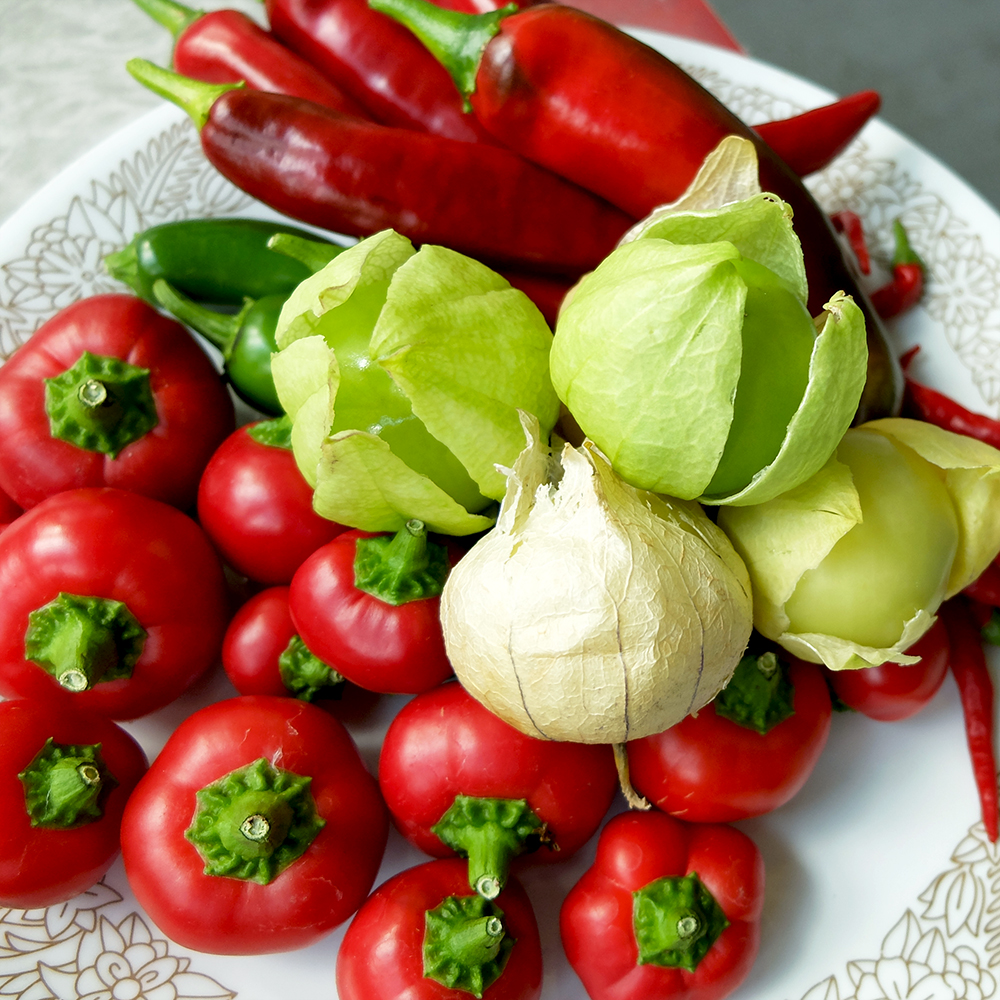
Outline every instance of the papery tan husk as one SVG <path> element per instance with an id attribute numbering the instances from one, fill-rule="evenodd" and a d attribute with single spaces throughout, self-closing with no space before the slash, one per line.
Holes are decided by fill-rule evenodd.
<path id="1" fill-rule="evenodd" d="M 728 681 L 749 639 L 752 615 L 748 574 L 730 542 L 695 503 L 666 499 L 628 486 L 614 473 L 604 456 L 589 441 L 579 450 L 566 445 L 557 462 L 531 432 L 532 444 L 521 454 L 511 474 L 497 527 L 479 541 L 452 571 L 442 596 L 441 611 L 447 650 L 459 681 L 485 706 L 518 730 L 534 737 L 590 743 L 617 743 L 662 731 L 707 704 Z"/>

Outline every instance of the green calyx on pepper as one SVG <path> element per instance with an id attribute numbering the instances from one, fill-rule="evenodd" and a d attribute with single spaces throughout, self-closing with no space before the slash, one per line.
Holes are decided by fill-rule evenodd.
<path id="1" fill-rule="evenodd" d="M 381 535 L 357 540 L 354 568 L 356 588 L 395 606 L 415 600 L 440 596 L 449 571 L 447 552 L 444 546 L 428 541 L 426 525 L 418 519 L 411 519 L 394 535 Z"/>
<path id="2" fill-rule="evenodd" d="M 186 838 L 195 846 L 205 863 L 204 874 L 240 879 L 267 885 L 306 851 L 326 822 L 317 815 L 315 803 L 309 787 L 312 779 L 274 766 L 263 757 L 252 763 L 232 771 L 196 792 L 197 806 L 190 826 L 185 832 Z"/>
<path id="3" fill-rule="evenodd" d="M 285 649 L 281 653 L 278 660 L 280 677 L 285 687 L 293 697 L 310 702 L 319 697 L 339 698 L 346 681 L 343 676 L 312 653 L 298 635 L 293 635 Z"/>
<path id="4" fill-rule="evenodd" d="M 32 826 L 49 829 L 71 829 L 101 819 L 106 796 L 118 783 L 107 767 L 101 755 L 101 745 L 71 745 L 57 743 L 50 737 L 29 764 L 18 776 L 24 787 L 25 807 Z"/>
<path id="5" fill-rule="evenodd" d="M 439 906 L 425 912 L 425 933 L 423 947 L 423 975 L 449 988 L 469 993 L 478 998 L 501 975 L 514 943 L 505 930 L 502 911 L 490 901 L 478 895 L 446 897 Z"/>
<path id="6" fill-rule="evenodd" d="M 247 434 L 260 445 L 291 450 L 292 446 L 291 436 L 292 424 L 291 418 L 285 413 L 280 416 L 248 425 Z"/>
<path id="7" fill-rule="evenodd" d="M 61 593 L 54 600 L 30 613 L 25 638 L 25 657 L 52 675 L 63 688 L 72 692 L 83 692 L 100 682 L 129 678 L 142 653 L 147 633 L 124 603 L 104 598 Z"/>
<path id="8" fill-rule="evenodd" d="M 85 350 L 76 363 L 54 378 L 45 379 L 45 406 L 52 436 L 86 450 L 106 454 L 114 458 L 128 445 L 142 437 L 159 423 L 149 378 L 149 370 L 132 365 L 118 358 L 92 354 Z"/>
<path id="9" fill-rule="evenodd" d="M 729 926 L 729 922 L 718 903 L 694 871 L 684 877 L 666 877 L 655 880 L 633 893 L 633 927 L 638 948 L 638 964 L 652 964 L 668 968 L 681 968 L 693 972 L 723 931 Z"/>
<path id="10" fill-rule="evenodd" d="M 489 798 L 457 795 L 452 805 L 431 830 L 442 842 L 469 860 L 469 885 L 478 895 L 491 900 L 499 895 L 508 877 L 510 862 L 514 857 L 549 842 L 545 825 L 523 799 Z"/>
<path id="11" fill-rule="evenodd" d="M 742 658 L 728 684 L 716 697 L 713 704 L 716 714 L 739 725 L 765 735 L 778 724 L 794 714 L 793 702 L 794 689 L 788 677 L 787 664 L 769 649 L 764 652 L 747 654 Z"/>

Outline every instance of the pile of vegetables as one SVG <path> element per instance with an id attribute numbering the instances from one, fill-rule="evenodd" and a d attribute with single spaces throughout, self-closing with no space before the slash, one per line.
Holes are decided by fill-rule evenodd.
<path id="1" fill-rule="evenodd" d="M 929 703 L 950 667 L 959 683 L 988 835 L 998 839 L 991 686 L 981 641 L 1000 636 L 1000 426 L 909 380 L 906 385 L 881 323 L 918 299 L 923 269 L 899 230 L 894 281 L 869 300 L 853 274 L 868 262 L 857 217 L 825 218 L 797 177 L 827 164 L 878 108 L 870 92 L 753 132 L 657 52 L 573 8 L 545 4 L 469 13 L 414 0 L 267 0 L 268 32 L 230 10 L 200 14 L 170 0 L 135 0 L 175 33 L 174 71 L 133 60 L 131 73 L 190 112 L 210 162 L 244 190 L 295 219 L 336 235 L 248 220 L 191 220 L 144 231 L 105 264 L 132 292 L 84 299 L 54 316 L 0 370 L 0 706 L 5 730 L 0 786 L 9 821 L 0 837 L 0 907 L 52 906 L 94 884 L 121 849 L 132 891 L 161 930 L 184 947 L 230 955 L 304 948 L 350 919 L 336 968 L 342 1000 L 405 996 L 537 998 L 543 978 L 539 930 L 518 869 L 568 859 L 597 836 L 596 861 L 563 901 L 560 932 L 567 956 L 591 997 L 722 998 L 746 979 L 759 945 L 764 863 L 750 838 L 727 824 L 780 807 L 801 789 L 823 750 L 835 708 L 902 720 Z M 220 663 L 239 694 L 190 714 L 151 764 L 119 724 L 169 705 Z M 369 774 L 334 706 L 351 691 L 412 696 L 387 729 L 377 779 Z M 390 825 L 433 859 L 374 887 Z M 633 809 L 605 822 L 619 788 Z M 235 395 L 255 416 L 237 428 Z M 196 337 L 222 352 L 220 374 Z"/>

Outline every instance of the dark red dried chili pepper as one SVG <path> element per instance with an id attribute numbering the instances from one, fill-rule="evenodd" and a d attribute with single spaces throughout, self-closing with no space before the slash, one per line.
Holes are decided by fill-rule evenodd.
<path id="1" fill-rule="evenodd" d="M 313 101 L 345 114 L 368 117 L 364 109 L 304 59 L 294 53 L 241 11 L 228 9 L 205 12 L 196 10 L 172 0 L 133 0 L 138 6 L 174 35 L 173 67 L 181 74 L 210 83 L 227 83 L 241 80 L 253 89 L 290 95 Z"/>
<path id="2" fill-rule="evenodd" d="M 803 249 L 810 293 L 809 308 L 816 315 L 837 291 L 849 292 L 865 310 L 869 337 L 869 375 L 857 419 L 865 420 L 897 411 L 903 388 L 897 362 L 877 317 L 847 264 L 828 218 L 798 178 L 754 131 L 679 67 L 658 52 L 606 22 L 564 4 L 545 3 L 520 10 L 506 8 L 483 15 L 460 14 L 420 0 L 369 0 L 371 5 L 409 25 L 451 70 L 481 124 L 507 147 L 594 192 L 637 218 L 683 194 L 710 152 L 729 134 L 753 141 L 758 153 L 762 186 L 790 203 Z"/>
<path id="3" fill-rule="evenodd" d="M 831 215 L 831 221 L 837 231 L 843 233 L 857 261 L 859 270 L 865 275 L 869 274 L 871 269 L 870 255 L 861 219 L 854 211 L 842 210 Z"/>
<path id="4" fill-rule="evenodd" d="M 798 176 L 805 176 L 823 169 L 847 147 L 880 108 L 881 98 L 878 92 L 866 89 L 833 102 L 786 119 L 771 121 L 753 127 L 764 140 Z"/>
<path id="5" fill-rule="evenodd" d="M 366 0 L 264 0 L 272 33 L 365 107 L 371 117 L 384 124 L 426 132 L 468 142 L 497 143 L 473 117 L 463 113 L 462 103 L 446 71 L 404 27 L 367 6 Z"/>
<path id="6" fill-rule="evenodd" d="M 962 703 L 966 732 L 975 780 L 980 800 L 983 821 L 989 841 L 996 842 L 1000 837 L 1000 805 L 998 801 L 997 767 L 993 743 L 994 732 L 993 685 L 982 644 L 980 629 L 966 603 L 960 597 L 943 604 L 941 611 L 948 633 L 951 650 L 950 666 L 957 683 Z"/>
<path id="7" fill-rule="evenodd" d="M 497 265 L 573 275 L 594 267 L 606 256 L 633 221 L 612 206 L 508 151 L 495 146 L 457 141 L 403 129 L 393 129 L 339 115 L 314 104 L 289 97 L 191 80 L 142 60 L 131 60 L 127 67 L 140 82 L 186 109 L 197 124 L 206 156 L 221 173 L 247 193 L 286 215 L 329 230 L 362 237 L 390 227 L 418 243 L 437 243 Z"/>
<path id="8" fill-rule="evenodd" d="M 892 264 L 893 276 L 891 281 L 871 294 L 871 302 L 881 318 L 886 319 L 894 317 L 914 307 L 919 301 L 923 293 L 925 274 L 925 267 L 919 256 L 912 248 L 905 229 L 898 218 L 894 224 L 895 248 Z"/>

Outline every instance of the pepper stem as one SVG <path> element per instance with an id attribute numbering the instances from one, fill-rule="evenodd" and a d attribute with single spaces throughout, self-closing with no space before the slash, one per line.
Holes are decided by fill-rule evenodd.
<path id="1" fill-rule="evenodd" d="M 894 267 L 906 264 L 918 264 L 922 270 L 927 270 L 921 258 L 912 247 L 906 230 L 900 219 L 896 218 L 893 225 L 894 239 L 894 252 L 892 263 Z"/>
<path id="2" fill-rule="evenodd" d="M 354 566 L 355 584 L 357 588 L 389 604 L 396 606 L 415 600 L 438 596 L 442 592 L 449 568 L 446 548 L 428 540 L 426 526 L 421 520 L 411 519 L 394 536 L 382 535 L 357 540 Z"/>
<path id="3" fill-rule="evenodd" d="M 144 59 L 135 58 L 126 62 L 126 69 L 137 81 L 153 92 L 177 105 L 190 116 L 200 132 L 207 122 L 212 106 L 219 97 L 231 90 L 245 88 L 245 83 L 210 84 L 190 78 L 158 66 Z"/>
<path id="4" fill-rule="evenodd" d="M 346 682 L 344 677 L 310 651 L 298 634 L 292 636 L 287 646 L 281 653 L 278 660 L 280 677 L 284 686 L 294 698 L 310 702 L 320 695 L 338 699 Z"/>
<path id="5" fill-rule="evenodd" d="M 472 111 L 468 98 L 476 89 L 476 77 L 485 47 L 500 29 L 500 21 L 519 10 L 515 3 L 481 14 L 470 14 L 446 9 L 424 0 L 369 0 L 370 7 L 387 15 L 410 29 L 450 74 L 463 97 L 465 110 Z"/>
<path id="6" fill-rule="evenodd" d="M 190 8 L 173 0 L 132 0 L 137 6 L 170 32 L 176 40 L 184 30 L 202 16 L 204 12 Z"/>
<path id="7" fill-rule="evenodd" d="M 245 298 L 243 308 L 235 315 L 220 313 L 195 302 L 180 292 L 163 279 L 156 279 L 152 287 L 154 298 L 159 305 L 180 321 L 200 334 L 220 350 L 225 361 L 229 361 L 247 313 L 253 306 L 253 300 Z"/>
<path id="8" fill-rule="evenodd" d="M 794 714 L 794 689 L 788 677 L 787 665 L 771 649 L 760 653 L 747 654 L 742 658 L 728 684 L 716 697 L 713 703 L 715 714 L 764 736 L 777 725 Z"/>
<path id="9" fill-rule="evenodd" d="M 24 788 L 25 808 L 33 827 L 52 829 L 71 829 L 94 821 L 103 817 L 103 804 L 107 794 L 119 783 L 108 770 L 100 753 L 101 745 L 63 745 L 49 738 L 29 764 L 18 776 Z"/>
<path id="10" fill-rule="evenodd" d="M 300 262 L 314 273 L 319 271 L 345 249 L 335 244 L 313 240 L 287 233 L 275 233 L 267 242 L 268 249 Z"/>

